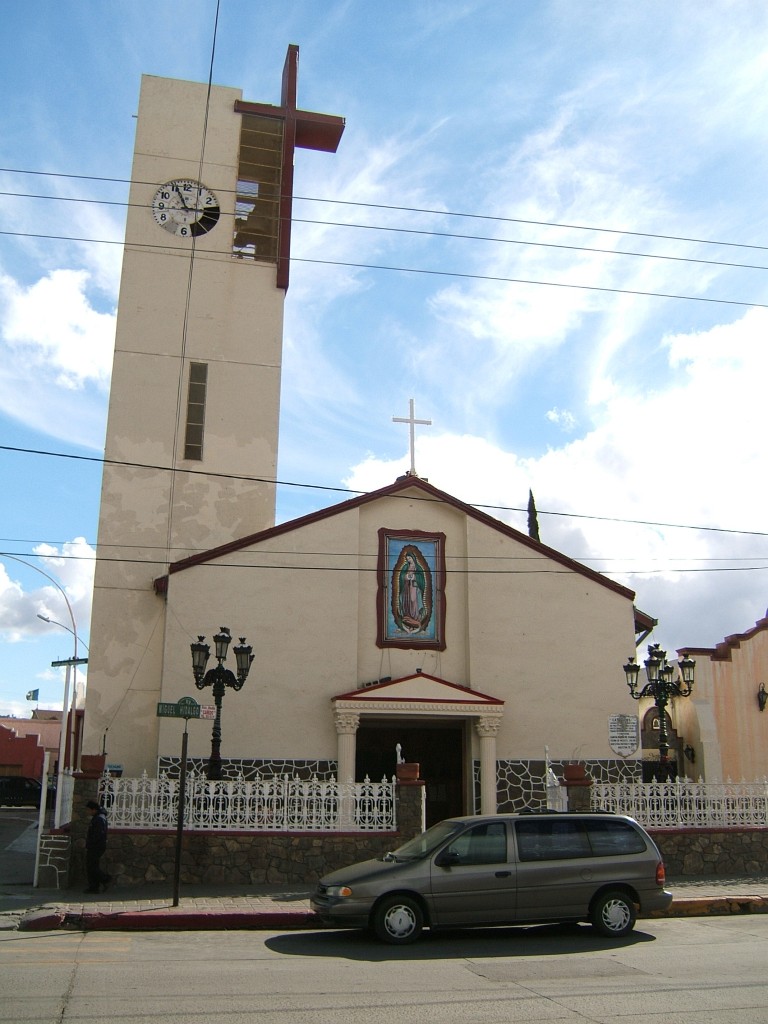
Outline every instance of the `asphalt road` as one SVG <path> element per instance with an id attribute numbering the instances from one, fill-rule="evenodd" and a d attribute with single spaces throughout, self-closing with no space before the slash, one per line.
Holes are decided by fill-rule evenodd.
<path id="1" fill-rule="evenodd" d="M 37 834 L 38 810 L 33 808 L 23 808 L 1 807 L 0 812 L 0 879 L 4 885 L 30 885 L 33 881 Z"/>
<path id="2" fill-rule="evenodd" d="M 734 1024 L 764 1024 L 768 1018 L 767 915 L 643 921 L 631 936 L 617 942 L 599 938 L 586 926 L 539 927 L 444 933 L 406 948 L 388 948 L 357 932 L 256 932 L 132 933 L 110 932 L 0 933 L 0 1021 L 81 1024 L 328 1024 L 511 1024 L 518 1021 L 572 1024 Z"/>

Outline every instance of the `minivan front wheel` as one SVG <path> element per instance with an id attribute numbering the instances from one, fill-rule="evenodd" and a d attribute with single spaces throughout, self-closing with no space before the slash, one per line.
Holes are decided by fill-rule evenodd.
<path id="1" fill-rule="evenodd" d="M 405 944 L 413 942 L 421 935 L 424 924 L 424 916 L 419 904 L 413 899 L 407 896 L 395 896 L 384 898 L 374 910 L 372 922 L 374 932 L 379 939 L 390 944 Z"/>
<path id="2" fill-rule="evenodd" d="M 637 917 L 634 903 L 627 895 L 617 891 L 606 893 L 599 897 L 593 905 L 590 915 L 590 924 L 602 935 L 608 937 L 621 937 L 632 931 Z"/>

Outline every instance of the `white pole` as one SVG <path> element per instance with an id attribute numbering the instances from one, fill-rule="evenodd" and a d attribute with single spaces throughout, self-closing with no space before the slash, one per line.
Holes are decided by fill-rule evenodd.
<path id="1" fill-rule="evenodd" d="M 71 665 L 67 662 L 65 676 L 65 689 L 62 710 L 57 777 L 57 786 L 55 807 L 54 828 L 60 827 L 62 793 L 63 787 L 63 777 L 65 750 L 68 729 L 67 724 Z"/>
<path id="2" fill-rule="evenodd" d="M 44 754 L 43 770 L 41 779 L 42 789 L 38 820 L 38 831 L 36 847 L 33 886 L 38 887 L 40 856 L 40 846 L 44 829 L 45 815 L 47 807 L 48 779 L 50 753 L 47 749 Z"/>

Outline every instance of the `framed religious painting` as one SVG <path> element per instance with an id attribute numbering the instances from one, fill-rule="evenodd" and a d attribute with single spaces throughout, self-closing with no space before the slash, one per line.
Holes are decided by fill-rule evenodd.
<path id="1" fill-rule="evenodd" d="M 445 535 L 441 533 L 428 533 L 420 531 L 398 531 L 381 528 L 379 534 L 377 611 L 378 620 L 377 646 L 445 650 Z"/>

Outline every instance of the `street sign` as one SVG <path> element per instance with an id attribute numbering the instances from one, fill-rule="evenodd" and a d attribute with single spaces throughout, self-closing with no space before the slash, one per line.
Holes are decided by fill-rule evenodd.
<path id="1" fill-rule="evenodd" d="M 157 717 L 165 717 L 191 719 L 192 718 L 196 719 L 200 718 L 201 706 L 194 698 L 188 697 L 184 697 L 175 703 L 169 702 L 159 702 L 157 705 Z"/>
<path id="2" fill-rule="evenodd" d="M 202 719 L 211 720 L 215 719 L 216 713 L 216 705 L 201 705 L 201 711 L 200 718 Z"/>

